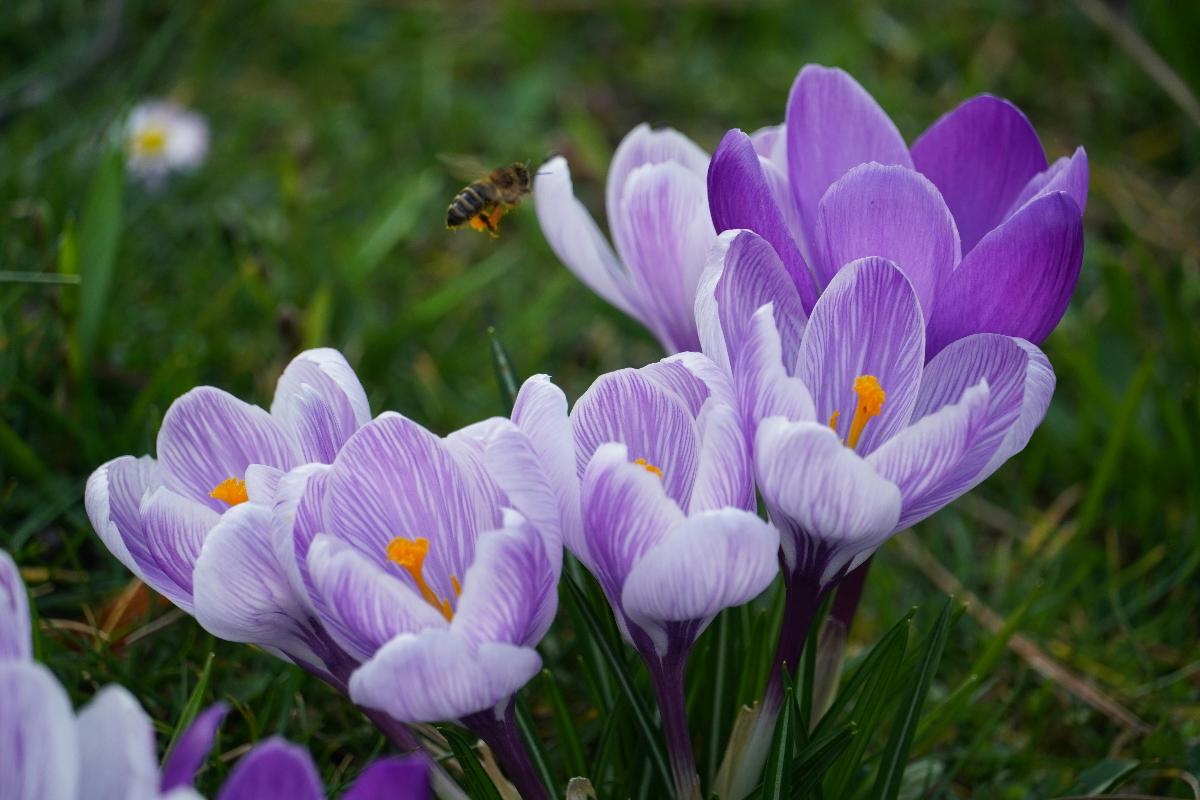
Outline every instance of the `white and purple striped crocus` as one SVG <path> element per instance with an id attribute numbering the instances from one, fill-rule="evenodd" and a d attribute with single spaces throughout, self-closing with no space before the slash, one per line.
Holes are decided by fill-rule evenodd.
<path id="1" fill-rule="evenodd" d="M 1083 250 L 1082 215 L 1087 199 L 1088 163 L 1082 148 L 1048 166 L 1038 135 L 1022 112 L 1008 101 L 986 94 L 969 99 L 934 123 L 909 148 L 888 116 L 862 87 L 843 70 L 810 65 L 801 70 L 791 90 L 784 124 L 749 136 L 737 129 L 729 131 L 713 154 L 708 173 L 708 196 L 715 230 L 750 229 L 760 234 L 775 250 L 796 287 L 803 310 L 810 313 L 819 295 L 848 262 L 875 255 L 895 262 L 910 280 L 922 306 L 927 361 L 958 339 L 976 333 L 998 333 L 1041 343 L 1062 318 L 1079 275 Z"/>
<path id="2" fill-rule="evenodd" d="M 878 256 L 852 261 L 834 276 L 803 326 L 787 311 L 799 305 L 798 295 L 774 249 L 754 232 L 733 230 L 720 236 L 719 261 L 705 277 L 706 300 L 698 304 L 698 316 L 714 351 L 734 376 L 740 412 L 752 441 L 756 482 L 772 522 L 780 529 L 787 603 L 773 679 L 762 707 L 760 745 L 766 746 L 782 694 L 778 667 L 797 664 L 808 628 L 821 598 L 852 568 L 866 560 L 889 536 L 923 519 L 973 487 L 1025 446 L 1047 409 L 1056 380 L 1048 360 L 1036 346 L 1023 339 L 992 333 L 973 334 L 954 341 L 926 363 L 924 318 L 918 292 L 899 266 Z M 752 773 L 755 759 L 748 756 L 742 763 Z"/>
<path id="3" fill-rule="evenodd" d="M 519 393 L 510 423 L 492 435 L 487 452 L 487 464 L 518 510 L 544 528 L 560 526 L 566 546 L 595 576 L 613 608 L 619 627 L 647 663 L 659 703 L 679 797 L 700 797 L 684 706 L 683 679 L 687 657 L 698 636 L 721 610 L 749 601 L 763 591 L 778 573 L 778 533 L 753 513 L 754 495 L 748 448 L 733 401 L 733 389 L 717 365 L 698 353 L 685 353 L 639 369 L 626 369 L 604 375 L 576 402 L 568 417 L 565 397 L 544 375 L 528 379 Z"/>
<path id="4" fill-rule="evenodd" d="M 592 290 L 651 331 L 667 353 L 697 350 L 698 344 L 692 310 L 696 285 L 715 234 L 707 205 L 706 190 L 707 154 L 687 137 L 671 129 L 653 130 L 644 123 L 630 132 L 617 148 L 607 177 L 606 198 L 607 218 L 615 252 L 583 204 L 575 198 L 567 161 L 559 156 L 540 167 L 535 180 L 534 202 L 540 225 L 550 245 L 563 263 Z"/>
<path id="5" fill-rule="evenodd" d="M 143 581 L 194 617 L 210 632 L 228 640 L 255 643 L 337 683 L 340 658 L 291 591 L 275 558 L 271 526 L 257 524 L 274 505 L 276 489 L 286 472 L 309 462 L 331 462 L 350 435 L 371 418 L 364 390 L 343 356 L 333 349 L 315 349 L 298 354 L 281 374 L 269 412 L 213 387 L 200 386 L 179 397 L 167 411 L 157 437 L 158 458 L 123 456 L 104 464 L 88 478 L 85 508 L 95 529 L 110 551 Z"/>
<path id="6" fill-rule="evenodd" d="M 359 667 L 349 679 L 349 694 L 356 703 L 405 723 L 460 720 L 487 740 L 525 797 L 546 796 L 516 732 L 512 696 L 539 671 L 542 662 L 535 648 L 554 618 L 562 553 L 558 530 L 539 530 L 506 507 L 507 499 L 483 467 L 483 448 L 488 434 L 501 420 L 486 421 L 441 438 L 399 414 L 385 412 L 351 437 L 331 465 L 311 465 L 291 473 L 281 482 L 275 511 L 260 509 L 256 525 L 273 524 L 283 532 L 277 539 L 294 588 L 330 634 Z"/>

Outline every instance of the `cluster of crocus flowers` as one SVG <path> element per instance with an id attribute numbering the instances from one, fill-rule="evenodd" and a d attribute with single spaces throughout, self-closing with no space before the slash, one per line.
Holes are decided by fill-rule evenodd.
<path id="1" fill-rule="evenodd" d="M 104 688 L 76 714 L 64 689 L 50 670 L 33 660 L 27 592 L 12 557 L 0 549 L 0 796 L 10 800 L 155 800 L 200 800 L 192 782 L 207 759 L 228 706 L 218 703 L 200 712 L 180 736 L 160 768 L 152 722 L 129 691 L 115 684 Z M 218 800 L 325 800 L 326 795 L 308 750 L 274 737 L 259 743 L 240 759 L 216 796 Z M 344 796 L 345 800 L 378 800 L 401 797 L 423 800 L 430 797 L 427 765 L 423 758 L 383 759 L 367 767 Z"/>
<path id="2" fill-rule="evenodd" d="M 209 131 L 207 123 L 201 115 L 170 101 L 162 100 L 150 100 L 137 105 L 131 112 L 126 122 L 124 134 L 127 167 L 131 174 L 144 183 L 152 187 L 161 184 L 170 173 L 193 170 L 202 164 L 207 154 L 209 145 Z"/>

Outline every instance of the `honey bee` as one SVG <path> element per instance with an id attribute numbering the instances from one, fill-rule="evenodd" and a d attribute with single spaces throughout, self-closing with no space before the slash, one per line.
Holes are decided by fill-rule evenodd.
<path id="1" fill-rule="evenodd" d="M 446 228 L 455 229 L 467 225 L 478 231 L 488 231 L 493 238 L 498 236 L 499 223 L 504 214 L 518 205 L 532 190 L 532 175 L 527 164 L 519 162 L 493 171 L 485 177 L 472 183 L 461 190 L 447 209 Z"/>

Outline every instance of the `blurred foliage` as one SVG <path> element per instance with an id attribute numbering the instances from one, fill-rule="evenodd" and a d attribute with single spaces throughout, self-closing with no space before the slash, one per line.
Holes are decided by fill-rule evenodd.
<path id="1" fill-rule="evenodd" d="M 1112 788 L 1189 797 L 1174 769 L 1200 773 L 1200 463 L 1200 131 L 1137 62 L 1073 3 L 991 0 L 961 3 L 614 2 L 337 3 L 326 0 L 158 3 L 147 0 L 6 0 L 0 17 L 0 270 L 78 274 L 81 285 L 0 284 L 0 542 L 25 566 L 43 628 L 39 648 L 79 702 L 110 680 L 127 684 L 161 723 L 165 742 L 214 650 L 209 696 L 235 704 L 220 747 L 228 758 L 269 731 L 309 743 L 331 786 L 345 782 L 383 745 L 352 708 L 312 680 L 264 655 L 214 640 L 189 620 L 143 596 L 107 641 L 95 636 L 129 577 L 92 534 L 82 507 L 82 483 L 97 464 L 118 454 L 152 452 L 158 420 L 172 399 L 196 383 L 213 383 L 265 404 L 282 365 L 305 345 L 339 346 L 358 369 L 376 411 L 394 407 L 443 433 L 507 407 L 493 369 L 490 326 L 520 375 L 548 371 L 574 398 L 602 371 L 657 359 L 654 341 L 576 282 L 547 249 L 530 209 L 506 219 L 500 240 L 443 229 L 444 207 L 462 183 L 437 156 L 471 155 L 493 165 L 563 153 L 570 159 L 579 193 L 601 220 L 604 170 L 619 137 L 640 121 L 680 128 L 710 150 L 726 129 L 778 123 L 795 72 L 808 61 L 844 66 L 876 96 L 909 140 L 966 96 L 987 91 L 1011 98 L 1033 119 L 1052 159 L 1085 144 L 1093 167 L 1084 271 L 1074 303 L 1045 347 L 1059 374 L 1058 396 L 1028 450 L 972 494 L 917 529 L 921 541 L 963 584 L 1003 617 L 1022 609 L 1019 633 L 1147 722 L 1149 733 L 1128 731 L 1004 650 L 929 735 L 917 735 L 900 797 L 1045 797 Z M 637 730 L 608 687 L 585 686 L 579 642 L 568 619 L 543 646 L 550 677 L 525 692 L 558 780 L 585 758 L 601 796 L 616 796 L 639 746 Z M 213 148 L 207 166 L 154 192 L 102 183 L 115 126 L 135 101 L 165 95 L 202 111 L 213 126 Z M 716 636 L 731 645 L 768 637 L 770 599 L 720 618 L 695 650 L 691 699 L 702 776 L 715 768 L 734 699 L 756 694 L 751 655 L 717 664 Z M 944 599 L 919 564 L 891 545 L 878 558 L 850 650 L 859 656 L 913 604 L 926 630 Z M 1200 93 L 1200 4 L 1145 0 L 1114 11 Z M 996 637 L 967 619 L 952 628 L 928 707 L 955 696 Z M 96 221 L 90 196 L 107 191 L 109 220 Z M 227 758 L 209 768 L 207 786 L 228 770 Z M 108 269 L 111 282 L 90 281 L 88 269 Z"/>

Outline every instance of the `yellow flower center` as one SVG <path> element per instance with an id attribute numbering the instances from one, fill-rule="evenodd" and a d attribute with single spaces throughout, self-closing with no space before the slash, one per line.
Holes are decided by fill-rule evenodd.
<path id="1" fill-rule="evenodd" d="M 167 141 L 167 129 L 160 125 L 150 125 L 134 134 L 132 138 L 131 148 L 136 155 L 147 157 L 159 157 L 165 152 Z"/>
<path id="2" fill-rule="evenodd" d="M 660 468 L 650 463 L 645 458 L 637 458 L 634 463 L 649 472 L 661 478 L 663 477 L 663 473 Z"/>
<path id="3" fill-rule="evenodd" d="M 230 477 L 215 486 L 210 493 L 210 497 L 224 502 L 230 506 L 234 506 L 248 501 L 248 495 L 245 480 L 234 477 Z"/>
<path id="4" fill-rule="evenodd" d="M 844 444 L 852 449 L 856 447 L 868 421 L 873 418 L 880 415 L 886 398 L 886 394 L 877 378 L 872 375 L 861 375 L 855 379 L 853 388 L 859 400 Z M 829 427 L 836 432 L 841 411 L 834 411 L 828 423 Z"/>
<path id="5" fill-rule="evenodd" d="M 423 577 L 423 563 L 429 551 L 429 542 L 425 537 L 410 538 L 395 537 L 387 545 L 387 558 L 405 569 L 413 579 L 424 600 L 440 612 L 449 622 L 453 617 L 453 611 L 448 599 L 439 598 Z M 451 575 L 451 582 L 457 598 L 461 593 L 461 586 L 456 576 Z"/>

